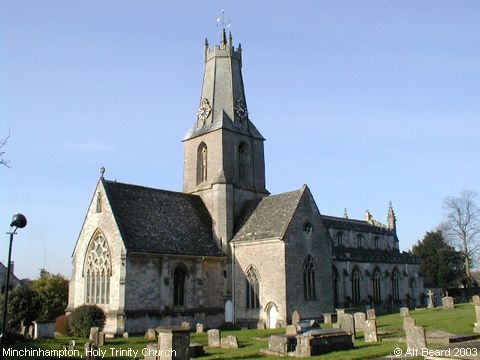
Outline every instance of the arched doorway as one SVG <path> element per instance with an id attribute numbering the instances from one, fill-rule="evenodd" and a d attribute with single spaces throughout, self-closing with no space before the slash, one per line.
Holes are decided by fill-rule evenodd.
<path id="1" fill-rule="evenodd" d="M 276 305 L 273 303 L 269 303 L 266 308 L 267 316 L 267 326 L 269 329 L 273 329 L 276 328 L 277 322 L 278 313 L 278 309 Z"/>
<path id="2" fill-rule="evenodd" d="M 225 303 L 225 323 L 233 323 L 233 305 L 231 300 L 227 300 Z"/>

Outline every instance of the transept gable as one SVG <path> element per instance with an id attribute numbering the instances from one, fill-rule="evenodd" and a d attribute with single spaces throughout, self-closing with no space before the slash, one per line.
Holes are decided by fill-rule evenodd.
<path id="1" fill-rule="evenodd" d="M 78 252 L 83 256 L 90 242 L 93 235 L 100 232 L 105 235 L 109 242 L 121 240 L 122 253 L 126 251 L 121 230 L 113 212 L 105 186 L 105 181 L 102 175 L 98 182 L 92 197 L 86 214 L 78 237 L 72 254 L 73 258 Z"/>
<path id="2" fill-rule="evenodd" d="M 275 238 L 283 240 L 294 217 L 297 209 L 301 201 L 305 201 L 305 196 L 315 204 L 311 195 L 310 191 L 305 184 L 301 189 L 297 190 L 264 197 L 251 202 L 246 207 L 238 221 L 236 234 L 233 240 L 237 242 L 246 241 L 255 241 L 273 239 Z M 319 211 L 314 204 L 317 213 Z"/>

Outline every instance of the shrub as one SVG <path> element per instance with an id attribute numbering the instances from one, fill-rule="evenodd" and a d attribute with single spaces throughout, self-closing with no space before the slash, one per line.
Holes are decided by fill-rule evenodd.
<path id="1" fill-rule="evenodd" d="M 70 315 L 61 315 L 57 317 L 55 321 L 55 331 L 60 333 L 63 335 L 68 335 L 69 333 L 69 327 Z"/>
<path id="2" fill-rule="evenodd" d="M 93 327 L 98 327 L 102 329 L 105 323 L 105 314 L 102 309 L 95 305 L 82 305 L 74 310 L 71 314 L 69 323 L 70 329 L 73 335 L 77 337 L 81 337 L 85 338 L 89 336 L 90 328 Z"/>

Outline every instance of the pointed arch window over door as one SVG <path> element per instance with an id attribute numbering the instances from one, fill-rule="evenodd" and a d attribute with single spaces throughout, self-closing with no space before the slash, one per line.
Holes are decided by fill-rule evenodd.
<path id="1" fill-rule="evenodd" d="M 197 150 L 197 184 L 200 184 L 206 181 L 207 181 L 207 175 L 208 155 L 208 151 L 207 146 L 203 141 L 199 146 Z"/>
<path id="2" fill-rule="evenodd" d="M 306 301 L 313 300 L 316 298 L 315 283 L 315 264 L 313 259 L 309 254 L 304 262 L 303 271 L 303 279 L 304 293 L 304 297 Z"/>
<path id="3" fill-rule="evenodd" d="M 85 303 L 90 304 L 109 304 L 110 300 L 110 289 L 111 267 L 111 258 L 107 240 L 101 233 L 95 236 L 88 248 L 86 256 L 85 279 Z"/>
<path id="4" fill-rule="evenodd" d="M 249 309 L 256 309 L 260 307 L 259 300 L 259 279 L 257 271 L 251 266 L 247 269 L 246 276 L 246 307 Z"/>

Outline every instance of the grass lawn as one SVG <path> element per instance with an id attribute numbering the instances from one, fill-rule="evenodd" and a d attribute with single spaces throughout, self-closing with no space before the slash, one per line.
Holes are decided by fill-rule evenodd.
<path id="1" fill-rule="evenodd" d="M 355 343 L 355 349 L 347 351 L 340 351 L 310 358 L 313 359 L 369 359 L 391 354 L 394 349 L 398 347 L 405 351 L 406 343 L 395 342 L 394 338 L 404 336 L 403 329 L 403 320 L 398 313 L 377 317 L 379 336 L 386 340 L 378 343 L 364 343 L 362 333 L 358 334 Z M 441 309 L 426 309 L 411 311 L 411 316 L 415 319 L 417 324 L 425 327 L 427 331 L 432 330 L 441 330 L 461 335 L 473 334 L 473 326 L 475 315 L 473 304 L 458 304 L 454 311 L 445 311 Z M 222 331 L 222 335 L 236 335 L 241 348 L 235 350 L 225 349 L 206 349 L 207 355 L 200 359 L 247 359 L 251 360 L 260 359 L 273 359 L 278 357 L 266 356 L 259 354 L 259 349 L 268 347 L 268 335 L 284 333 L 284 329 L 275 329 L 273 330 L 246 330 Z M 142 359 L 141 350 L 147 346 L 144 337 L 132 337 L 128 339 L 118 338 L 109 340 L 102 350 L 107 350 L 104 359 Z M 47 340 L 29 341 L 16 346 L 17 349 L 34 349 L 38 348 L 45 349 L 60 349 L 73 338 L 63 337 Z M 191 333 L 191 341 L 207 345 L 207 337 L 206 333 L 201 334 Z M 76 339 L 77 347 L 83 356 L 83 345 L 87 339 Z M 133 356 L 134 350 L 138 351 L 137 356 Z M 17 359 L 14 357 L 6 357 L 6 359 Z M 82 357 L 74 357 L 73 359 L 79 359 Z"/>

